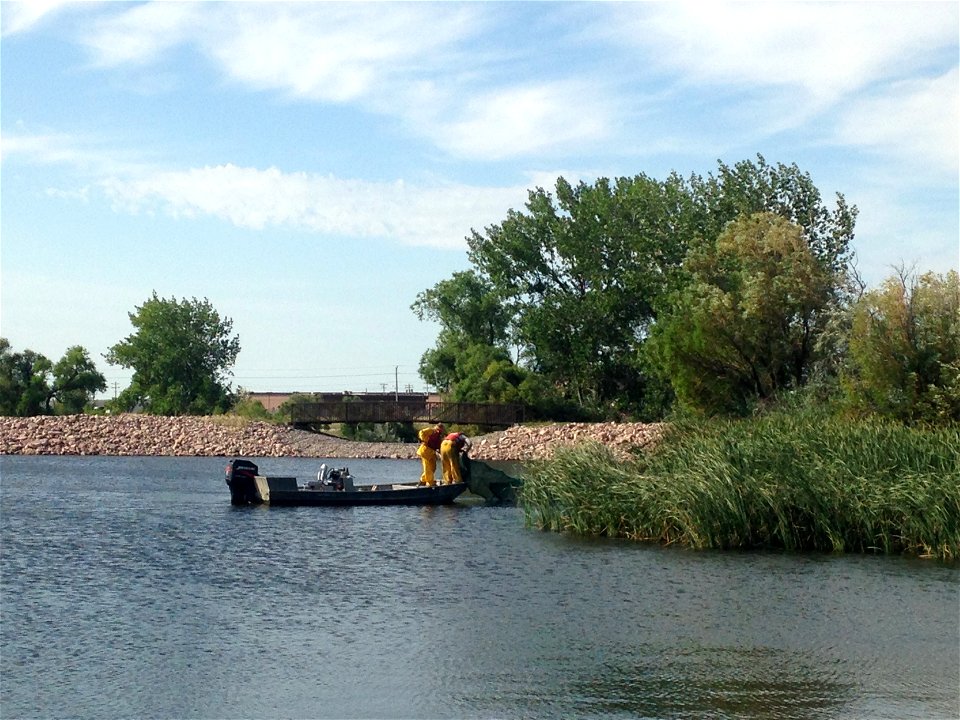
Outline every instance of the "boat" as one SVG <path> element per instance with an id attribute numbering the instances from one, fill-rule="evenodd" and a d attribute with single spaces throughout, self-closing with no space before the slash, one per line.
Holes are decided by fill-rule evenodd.
<path id="1" fill-rule="evenodd" d="M 316 479 L 301 485 L 295 477 L 261 476 L 258 466 L 247 459 L 232 459 L 226 467 L 226 483 L 231 493 L 231 504 L 240 506 L 267 504 L 271 506 L 354 506 L 377 505 L 437 505 L 450 504 L 468 489 L 465 482 L 432 486 L 413 484 L 392 483 L 371 485 L 356 485 L 348 468 L 328 468 L 323 464 Z"/>

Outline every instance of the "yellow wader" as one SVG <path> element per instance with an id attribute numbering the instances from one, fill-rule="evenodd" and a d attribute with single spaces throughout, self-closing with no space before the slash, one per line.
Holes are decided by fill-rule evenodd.
<path id="1" fill-rule="evenodd" d="M 459 451 L 452 440 L 444 439 L 441 444 L 440 451 L 443 480 L 445 484 L 449 484 L 462 482 L 459 459 Z"/>
<path id="2" fill-rule="evenodd" d="M 421 444 L 417 451 L 417 455 L 421 458 L 423 470 L 420 480 L 421 484 L 432 486 L 436 484 L 435 478 L 437 461 L 436 452 L 425 444 Z"/>

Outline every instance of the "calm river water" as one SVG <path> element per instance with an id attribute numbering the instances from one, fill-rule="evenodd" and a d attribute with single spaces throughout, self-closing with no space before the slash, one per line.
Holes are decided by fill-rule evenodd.
<path id="1" fill-rule="evenodd" d="M 575 539 L 525 528 L 519 510 L 468 505 L 436 508 L 233 508 L 223 478 L 224 459 L 0 457 L 1 534 L 0 715 L 4 718 L 785 718 L 958 718 L 960 709 L 960 568 L 914 559 L 683 551 L 616 541 Z M 360 482 L 416 478 L 420 470 L 414 461 L 345 461 Z M 259 459 L 264 473 L 313 476 L 319 461 Z"/>

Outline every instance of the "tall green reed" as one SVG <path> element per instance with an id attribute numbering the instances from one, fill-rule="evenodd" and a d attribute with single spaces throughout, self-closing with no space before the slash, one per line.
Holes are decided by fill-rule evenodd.
<path id="1" fill-rule="evenodd" d="M 592 535 L 607 535 L 702 548 L 780 548 L 798 550 L 898 553 L 905 552 L 948 559 L 960 556 L 960 431 L 957 427 L 921 429 L 874 421 L 849 421 L 810 411 L 736 421 L 682 422 L 672 427 L 654 451 L 625 462 L 617 459 L 607 447 L 590 443 L 559 451 L 552 459 L 529 466 L 519 500 L 529 524 L 546 529 Z"/>

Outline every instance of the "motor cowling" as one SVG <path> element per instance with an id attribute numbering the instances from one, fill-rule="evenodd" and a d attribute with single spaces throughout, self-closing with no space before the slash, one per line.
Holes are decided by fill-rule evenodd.
<path id="1" fill-rule="evenodd" d="M 255 479 L 259 472 L 258 466 L 254 463 L 243 459 L 233 459 L 227 464 L 225 481 L 231 491 L 231 504 L 236 505 L 262 504 L 262 499 L 257 488 Z"/>

